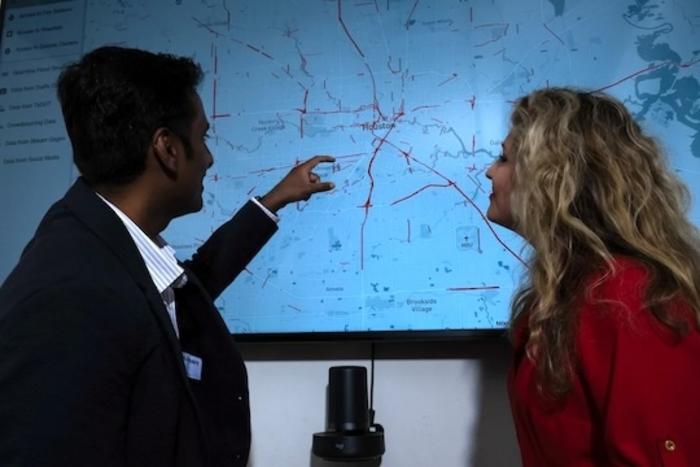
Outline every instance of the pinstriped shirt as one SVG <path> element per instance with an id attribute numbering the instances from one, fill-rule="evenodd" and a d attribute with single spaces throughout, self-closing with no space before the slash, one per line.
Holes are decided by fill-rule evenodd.
<path id="1" fill-rule="evenodd" d="M 179 331 L 177 321 L 174 289 L 184 286 L 187 282 L 187 277 L 183 268 L 179 266 L 173 249 L 159 235 L 154 243 L 128 216 L 98 193 L 95 194 L 119 217 L 135 244 L 146 266 L 150 276 L 164 303 L 176 334 L 179 339 Z M 271 219 L 275 222 L 279 222 L 279 217 L 270 211 L 255 198 L 250 199 Z"/>
<path id="2" fill-rule="evenodd" d="M 179 337 L 179 332 L 177 322 L 174 289 L 184 286 L 187 282 L 187 277 L 183 268 L 179 266 L 173 249 L 159 236 L 153 241 L 125 214 L 117 207 L 96 192 L 98 197 L 107 204 L 121 220 L 135 244 L 145 264 L 151 278 L 163 301 L 177 336 Z"/>

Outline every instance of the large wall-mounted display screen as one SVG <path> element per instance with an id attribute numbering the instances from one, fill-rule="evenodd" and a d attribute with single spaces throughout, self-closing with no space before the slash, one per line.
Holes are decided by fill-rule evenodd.
<path id="1" fill-rule="evenodd" d="M 279 232 L 216 303 L 232 332 L 251 338 L 315 337 L 416 335 L 451 336 L 506 327 L 510 300 L 520 278 L 527 253 L 521 239 L 485 220 L 491 187 L 484 171 L 499 156 L 514 99 L 537 88 L 566 85 L 604 90 L 624 101 L 646 128 L 661 139 L 677 172 L 689 183 L 697 200 L 700 184 L 700 2 L 639 0 L 121 0 L 38 1 L 10 0 L 4 2 L 0 67 L 0 280 L 7 276 L 49 204 L 60 197 L 77 175 L 55 95 L 55 80 L 62 67 L 98 45 L 116 44 L 191 56 L 202 65 L 206 76 L 199 91 L 212 128 L 210 145 L 215 161 L 206 178 L 204 210 L 173 222 L 163 235 L 183 259 L 189 256 L 216 226 L 228 219 L 250 196 L 264 194 L 297 162 L 316 154 L 334 154 L 337 162 L 318 169 L 323 178 L 336 184 L 334 191 L 282 209 Z M 693 207 L 693 221 L 700 221 L 700 209 Z"/>

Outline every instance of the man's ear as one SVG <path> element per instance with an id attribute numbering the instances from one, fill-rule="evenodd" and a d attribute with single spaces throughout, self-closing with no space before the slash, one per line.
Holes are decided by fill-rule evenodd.
<path id="1" fill-rule="evenodd" d="M 181 153 L 184 149 L 179 137 L 173 133 L 170 129 L 163 127 L 157 129 L 152 138 L 153 154 L 160 167 L 170 176 L 174 176 L 178 173 L 179 162 L 182 157 Z"/>

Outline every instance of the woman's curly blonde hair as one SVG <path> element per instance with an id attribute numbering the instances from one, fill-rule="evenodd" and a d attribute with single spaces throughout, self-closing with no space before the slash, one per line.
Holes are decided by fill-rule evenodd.
<path id="1" fill-rule="evenodd" d="M 674 297 L 682 296 L 695 312 L 696 322 L 700 324 L 700 243 L 697 230 L 687 219 L 688 191 L 668 168 L 662 152 L 653 139 L 645 135 L 623 104 L 606 95 L 565 89 L 547 89 L 534 92 L 518 100 L 511 118 L 511 144 L 515 165 L 511 203 L 516 229 L 532 246 L 527 279 L 514 298 L 512 324 L 523 311 L 527 313 L 530 334 L 527 345 L 528 356 L 536 363 L 541 389 L 553 396 L 561 396 L 569 390 L 575 365 L 575 334 L 576 312 L 574 302 L 588 292 L 586 281 L 594 271 L 614 272 L 613 254 L 637 258 L 648 270 L 650 279 L 645 301 L 656 318 L 680 335 L 688 332 L 688 324 L 674 319 L 663 306 Z"/>

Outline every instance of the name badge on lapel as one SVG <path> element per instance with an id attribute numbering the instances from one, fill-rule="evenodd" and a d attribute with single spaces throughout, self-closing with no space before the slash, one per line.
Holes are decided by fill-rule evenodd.
<path id="1" fill-rule="evenodd" d="M 202 359 L 186 352 L 182 352 L 184 365 L 186 372 L 187 376 L 191 379 L 199 381 L 201 380 L 202 367 L 203 365 Z"/>

